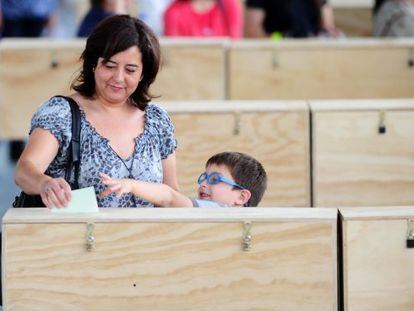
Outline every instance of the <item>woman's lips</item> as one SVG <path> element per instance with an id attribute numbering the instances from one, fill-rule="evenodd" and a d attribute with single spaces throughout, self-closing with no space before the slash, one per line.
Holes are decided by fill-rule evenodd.
<path id="1" fill-rule="evenodd" d="M 111 89 L 113 89 L 113 90 L 118 92 L 119 91 L 123 89 L 123 87 L 118 86 L 110 85 Z"/>

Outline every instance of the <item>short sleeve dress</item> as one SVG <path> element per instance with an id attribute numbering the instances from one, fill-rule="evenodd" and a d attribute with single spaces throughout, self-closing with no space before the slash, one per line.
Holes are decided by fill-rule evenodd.
<path id="1" fill-rule="evenodd" d="M 149 103 L 145 109 L 145 123 L 143 132 L 135 139 L 135 148 L 133 154 L 128 159 L 122 159 L 111 147 L 108 139 L 102 137 L 88 121 L 83 110 L 81 108 L 81 127 L 80 142 L 81 154 L 80 175 L 78 181 L 80 188 L 94 186 L 97 197 L 99 207 L 152 207 L 154 205 L 131 194 L 124 194 L 119 199 L 113 194 L 103 198 L 99 198 L 99 193 L 106 189 L 98 174 L 102 172 L 114 178 L 131 178 L 151 182 L 162 183 L 163 177 L 162 160 L 167 158 L 177 147 L 173 125 L 166 111 L 155 104 Z M 58 153 L 47 169 L 45 173 L 53 178 L 65 176 L 65 171 L 68 155 L 68 149 L 71 139 L 71 112 L 69 102 L 64 97 L 53 97 L 38 108 L 32 119 L 30 133 L 36 128 L 41 128 L 47 130 L 55 136 L 59 143 Z"/>

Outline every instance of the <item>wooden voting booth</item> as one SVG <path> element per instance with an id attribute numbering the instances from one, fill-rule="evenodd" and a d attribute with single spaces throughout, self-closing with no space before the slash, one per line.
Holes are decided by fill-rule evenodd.
<path id="1" fill-rule="evenodd" d="M 0 139 L 15 139 L 27 137 L 32 115 L 40 105 L 54 95 L 64 95 L 71 94 L 70 85 L 79 72 L 81 65 L 79 58 L 85 46 L 85 39 L 70 40 L 30 39 L 7 39 L 2 40 L 0 48 Z M 194 100 L 198 99 L 213 100 L 225 99 L 226 95 L 225 48 L 225 40 L 208 40 L 160 39 L 162 58 L 160 71 L 154 84 L 151 89 L 151 95 L 161 96 L 155 100 Z"/>
<path id="2" fill-rule="evenodd" d="M 414 271 L 413 267 L 414 259 L 414 248 L 408 248 L 407 243 L 414 245 L 414 207 L 395 207 L 371 208 L 340 208 L 342 228 L 344 291 L 344 311 L 386 311 L 390 310 L 407 311 L 414 310 Z"/>
<path id="3" fill-rule="evenodd" d="M 0 45 L 0 139 L 9 139 L 26 138 L 29 131 L 31 117 L 39 105 L 54 95 L 64 95 L 69 93 L 69 85 L 79 71 L 81 65 L 79 61 L 80 54 L 84 47 L 85 41 L 81 40 L 59 41 L 44 39 L 3 39 Z"/>
<path id="4" fill-rule="evenodd" d="M 160 71 L 153 86 L 151 88 L 151 94 L 160 96 L 159 100 L 221 100 L 226 98 L 226 55 L 225 48 L 226 40 L 218 39 L 164 39 L 160 40 L 162 52 L 162 62 Z"/>
<path id="5" fill-rule="evenodd" d="M 3 302 L 6 310 L 140 310 L 337 310 L 337 209 L 267 208 L 167 209 L 101 209 L 97 214 L 55 214 L 46 209 L 9 209 L 3 220 Z"/>
<path id="6" fill-rule="evenodd" d="M 243 99 L 342 99 L 377 98 L 405 98 L 414 97 L 414 39 L 401 40 L 350 39 L 344 40 L 290 40 L 286 39 L 281 41 L 261 40 L 246 40 L 232 42 L 229 53 L 229 89 L 230 99 L 238 100 Z"/>
<path id="7" fill-rule="evenodd" d="M 414 100 L 409 100 L 357 100 L 353 101 L 314 101 L 310 102 L 312 117 L 312 152 L 313 206 L 381 206 L 414 205 Z"/>
<path id="8" fill-rule="evenodd" d="M 166 102 L 161 104 L 169 113 L 175 126 L 178 143 L 177 154 L 177 172 L 181 191 L 192 197 L 197 197 L 197 177 L 204 171 L 206 160 L 216 153 L 226 151 L 236 151 L 246 153 L 256 158 L 263 164 L 268 176 L 268 187 L 260 206 L 310 206 L 310 170 L 309 147 L 309 112 L 306 102 L 300 101 L 244 101 L 193 101 L 191 102 Z"/>

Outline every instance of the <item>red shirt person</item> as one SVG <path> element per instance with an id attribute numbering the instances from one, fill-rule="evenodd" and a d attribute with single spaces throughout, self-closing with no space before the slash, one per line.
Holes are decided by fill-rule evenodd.
<path id="1" fill-rule="evenodd" d="M 241 38 L 243 34 L 243 14 L 240 0 L 175 0 L 168 8 L 164 15 L 164 34 L 167 36 L 192 37 L 230 37 L 236 39 Z"/>

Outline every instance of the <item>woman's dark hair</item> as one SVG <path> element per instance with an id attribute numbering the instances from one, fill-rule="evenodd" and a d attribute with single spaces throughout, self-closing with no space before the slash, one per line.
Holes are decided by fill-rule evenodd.
<path id="1" fill-rule="evenodd" d="M 95 94 L 95 87 L 94 70 L 97 65 L 99 57 L 102 57 L 106 63 L 112 56 L 133 46 L 137 46 L 142 54 L 142 63 L 143 65 L 142 78 L 137 88 L 131 96 L 133 104 L 137 106 L 139 109 L 144 110 L 148 102 L 154 97 L 149 94 L 149 87 L 154 81 L 158 72 L 160 64 L 160 47 L 157 37 L 147 25 L 138 19 L 127 15 L 114 15 L 106 18 L 97 25 L 86 41 L 86 46 L 80 58 L 83 64 L 80 74 L 75 79 L 72 83 L 71 87 L 85 97 L 93 97 Z"/>

